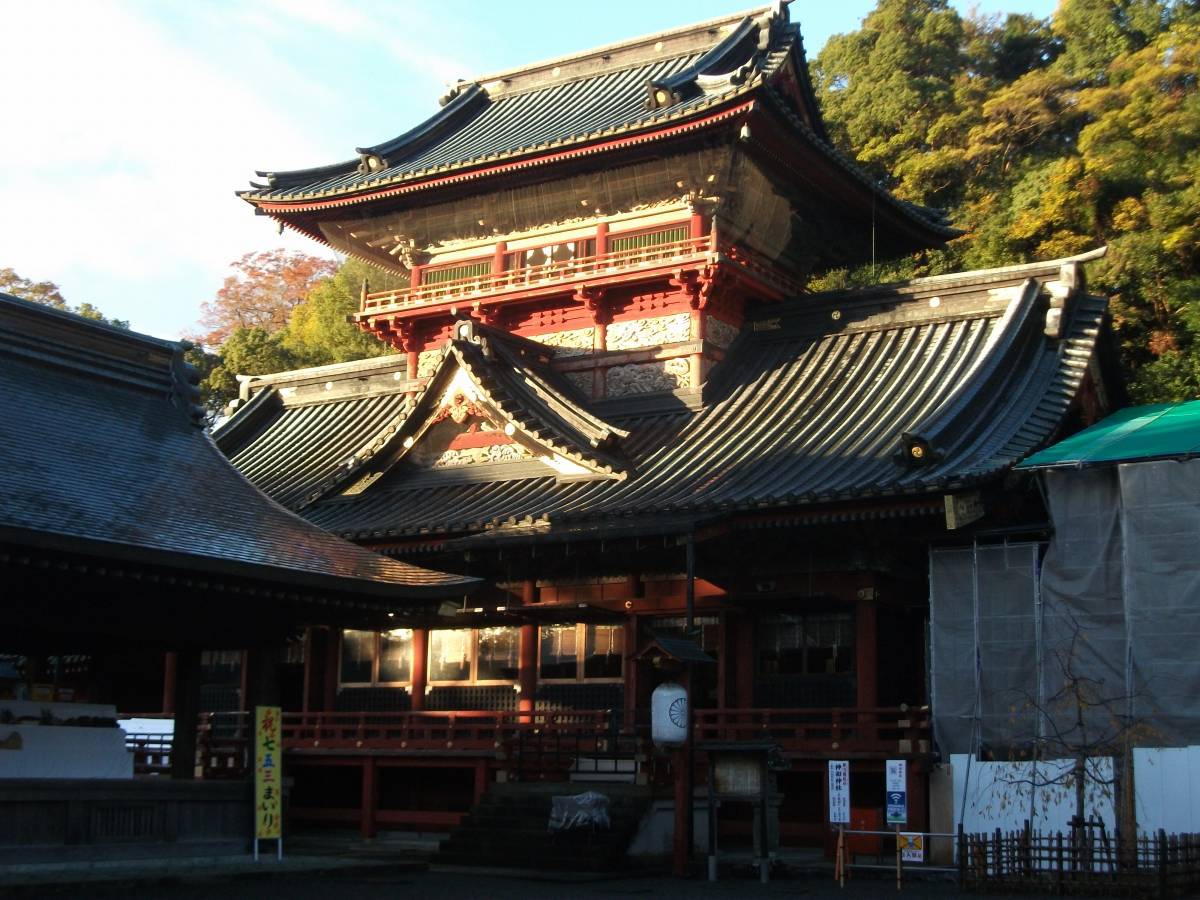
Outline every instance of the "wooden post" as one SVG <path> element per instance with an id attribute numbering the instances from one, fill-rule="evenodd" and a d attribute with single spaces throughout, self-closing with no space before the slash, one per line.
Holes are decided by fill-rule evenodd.
<path id="1" fill-rule="evenodd" d="M 376 836 L 376 814 L 378 793 L 376 781 L 377 766 L 374 756 L 368 756 L 363 759 L 362 768 L 362 785 L 360 830 L 362 838 L 370 840 Z"/>
<path id="2" fill-rule="evenodd" d="M 427 682 L 428 646 L 428 628 L 413 628 L 412 646 L 410 710 L 414 711 L 421 711 L 425 709 Z"/>
<path id="3" fill-rule="evenodd" d="M 967 867 L 967 846 L 964 825 L 960 822 L 958 829 L 957 842 L 957 852 L 958 884 L 960 891 L 965 887 Z"/>
<path id="4" fill-rule="evenodd" d="M 324 685 L 323 707 L 324 711 L 335 711 L 337 704 L 337 699 L 340 676 L 340 664 L 341 634 L 340 630 L 331 628 L 328 633 L 325 650 Z"/>
<path id="5" fill-rule="evenodd" d="M 673 874 L 678 877 L 688 877 L 688 860 L 687 833 L 688 829 L 687 814 L 691 799 L 689 795 L 690 781 L 685 771 L 688 763 L 688 753 L 685 746 L 675 750 L 673 755 L 674 773 L 674 797 L 675 803 L 673 853 Z"/>
<path id="6" fill-rule="evenodd" d="M 840 888 L 844 889 L 845 877 L 845 856 L 844 858 L 845 847 L 844 824 L 839 823 L 836 845 L 835 856 L 835 867 L 834 878 L 838 883 Z"/>
<path id="7" fill-rule="evenodd" d="M 1163 900 L 1168 897 L 1168 875 L 1167 842 L 1165 829 L 1159 829 L 1156 842 L 1157 846 L 1157 855 L 1158 897 Z"/>
<path id="8" fill-rule="evenodd" d="M 856 704 L 859 710 L 859 734 L 869 739 L 874 737 L 874 716 L 861 711 L 875 709 L 878 704 L 877 675 L 877 610 L 873 590 L 867 589 L 862 592 L 856 603 Z M 871 725 L 863 727 L 864 721 L 868 721 Z"/>
<path id="9" fill-rule="evenodd" d="M 533 723 L 536 703 L 538 649 L 538 626 L 531 624 L 522 624 L 519 630 L 519 655 L 518 678 L 519 693 L 518 700 L 519 721 L 524 724 Z"/>
<path id="10" fill-rule="evenodd" d="M 710 752 L 707 783 L 708 813 L 707 825 L 708 835 L 708 880 L 715 883 L 718 879 L 718 842 L 717 801 L 715 791 L 715 757 Z"/>
<path id="11" fill-rule="evenodd" d="M 173 705 L 175 714 L 171 759 L 171 778 L 178 780 L 194 780 L 195 776 L 200 692 L 200 650 L 185 650 L 177 652 L 175 692 Z"/>

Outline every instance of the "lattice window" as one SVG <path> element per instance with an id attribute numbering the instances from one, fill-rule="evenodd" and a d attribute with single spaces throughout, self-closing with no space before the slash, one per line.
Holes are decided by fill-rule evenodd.
<path id="1" fill-rule="evenodd" d="M 492 260 L 487 260 L 431 267 L 421 271 L 421 285 L 437 285 L 462 280 L 482 277 L 491 274 Z"/>
<path id="2" fill-rule="evenodd" d="M 614 235 L 609 238 L 609 253 L 619 253 L 657 247 L 664 245 L 677 243 L 687 240 L 690 235 L 690 228 L 687 224 L 629 235 Z"/>

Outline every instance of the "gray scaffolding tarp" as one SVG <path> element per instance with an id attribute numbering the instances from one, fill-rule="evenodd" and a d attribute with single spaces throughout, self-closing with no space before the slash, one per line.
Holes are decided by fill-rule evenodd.
<path id="1" fill-rule="evenodd" d="M 1039 571 L 1036 544 L 1017 544 L 930 551 L 932 688 L 935 735 L 943 753 L 971 753 L 982 744 L 1003 751 L 1037 740 L 1076 746 L 1091 746 L 1128 729 L 1136 744 L 1166 746 L 1200 742 L 1200 460 L 1127 463 L 1117 467 L 1046 472 L 1044 479 L 1055 533 Z"/>
<path id="2" fill-rule="evenodd" d="M 985 744 L 1010 743 L 1012 734 L 1028 732 L 1032 739 L 1038 692 L 1037 575 L 1039 548 L 1034 542 L 931 551 L 930 573 L 931 597 L 931 696 L 935 735 L 943 754 L 974 752 L 980 741 Z"/>

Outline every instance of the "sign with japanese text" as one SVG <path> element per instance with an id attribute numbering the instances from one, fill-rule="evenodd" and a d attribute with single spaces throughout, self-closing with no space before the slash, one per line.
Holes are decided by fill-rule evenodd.
<path id="1" fill-rule="evenodd" d="M 902 862 L 914 862 L 919 863 L 924 862 L 923 833 L 900 833 L 897 838 L 901 855 Z"/>
<path id="2" fill-rule="evenodd" d="M 255 764 L 255 837 L 259 839 L 280 839 L 282 816 L 282 782 L 281 709 L 277 707 L 266 707 L 260 706 L 255 708 L 255 733 L 254 742 Z"/>
<path id="3" fill-rule="evenodd" d="M 887 760 L 885 769 L 886 777 L 886 823 L 891 824 L 907 824 L 907 805 L 906 760 Z"/>
<path id="4" fill-rule="evenodd" d="M 849 762 L 830 760 L 828 764 L 829 794 L 829 820 L 831 824 L 850 824 Z"/>

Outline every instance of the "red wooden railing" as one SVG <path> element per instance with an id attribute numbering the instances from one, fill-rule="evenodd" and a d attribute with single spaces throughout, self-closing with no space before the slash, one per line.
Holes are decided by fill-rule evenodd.
<path id="1" fill-rule="evenodd" d="M 786 751 L 833 751 L 871 753 L 916 754 L 929 751 L 931 729 L 928 708 L 901 706 L 880 708 L 784 709 L 699 709 L 694 712 L 695 739 L 699 742 L 725 741 L 774 741 Z"/>
<path id="2" fill-rule="evenodd" d="M 439 283 L 365 294 L 361 312 L 376 312 L 415 307 L 462 298 L 474 298 L 515 289 L 578 281 L 601 273 L 608 274 L 689 261 L 706 256 L 713 247 L 710 235 L 680 241 L 605 253 L 542 265 L 530 266 Z"/>
<path id="3" fill-rule="evenodd" d="M 570 768 L 581 758 L 632 756 L 645 750 L 650 738 L 648 719 L 620 710 L 576 710 L 572 711 L 326 712 L 284 713 L 282 723 L 284 751 L 297 753 L 356 752 L 369 750 L 493 756 L 502 760 L 514 777 L 536 777 Z M 865 709 L 699 709 L 694 712 L 694 737 L 697 743 L 771 740 L 787 752 L 834 752 L 900 756 L 926 753 L 930 746 L 929 708 L 900 707 Z M 197 741 L 197 758 L 206 778 L 245 777 L 250 763 L 250 715 L 238 712 L 203 714 Z M 130 736 L 127 744 L 135 754 L 135 770 L 140 774 L 169 772 L 170 735 Z"/>

